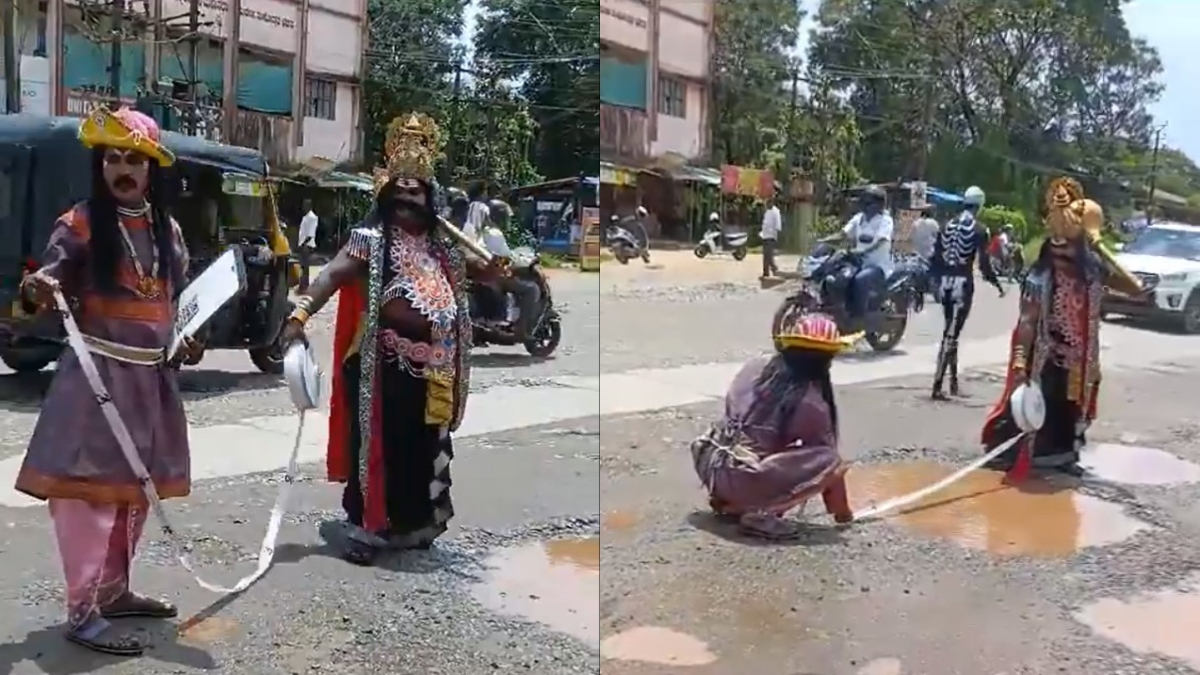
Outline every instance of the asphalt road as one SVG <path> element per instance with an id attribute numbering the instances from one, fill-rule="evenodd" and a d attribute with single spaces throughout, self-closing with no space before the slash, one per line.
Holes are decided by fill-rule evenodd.
<path id="1" fill-rule="evenodd" d="M 378 568 L 357 569 L 331 556 L 317 538 L 316 523 L 337 513 L 338 491 L 322 481 L 320 464 L 305 465 L 273 571 L 241 597 L 221 599 L 191 584 L 151 527 L 136 565 L 135 585 L 178 602 L 184 615 L 178 622 L 131 624 L 150 635 L 155 647 L 136 662 L 98 658 L 61 642 L 61 577 L 44 508 L 0 507 L 1 584 L 0 675 L 49 673 L 286 675 L 302 673 L 489 675 L 493 673 L 652 675 L 1016 675 L 1135 675 L 1200 673 L 1190 616 L 1200 614 L 1196 544 L 1200 427 L 1188 403 L 1200 358 L 1188 339 L 1113 326 L 1106 332 L 1108 361 L 1101 418 L 1092 440 L 1151 449 L 1097 448 L 1094 476 L 1078 485 L 1028 485 L 1022 490 L 999 490 L 994 478 L 982 473 L 911 513 L 834 533 L 813 509 L 810 535 L 796 546 L 756 546 L 706 518 L 685 445 L 715 418 L 718 400 L 660 409 L 649 396 L 662 381 L 628 393 L 643 409 L 630 414 L 584 417 L 460 438 L 456 443 L 454 529 L 433 551 L 391 558 Z M 742 360 L 770 348 L 767 326 L 782 292 L 757 289 L 757 261 L 690 260 L 686 255 L 656 255 L 654 266 L 604 266 L 600 275 L 554 271 L 555 298 L 566 306 L 563 347 L 558 357 L 537 363 L 512 348 L 477 353 L 473 390 L 517 387 L 567 393 L 583 379 L 628 388 L 627 372 Z M 900 350 L 883 358 L 851 355 L 842 371 L 855 374 L 838 391 L 854 502 L 861 507 L 934 480 L 977 454 L 977 429 L 999 386 L 996 356 L 980 353 L 1011 329 L 1015 303 L 981 291 L 963 348 L 975 350 L 963 400 L 935 406 L 925 399 L 927 355 L 941 327 L 933 310 L 914 318 Z M 207 578 L 227 583 L 251 571 L 278 474 L 234 472 L 198 482 L 192 497 L 168 504 Z M 197 431 L 253 418 L 290 422 L 288 400 L 277 379 L 256 374 L 244 354 L 218 352 L 182 375 L 189 420 Z M 31 378 L 0 375 L 0 463 L 23 452 L 49 374 Z M 481 397 L 475 417 L 523 413 L 521 401 Z M 207 456 L 254 454 L 259 445 L 233 442 L 192 450 Z M 329 309 L 315 320 L 312 338 L 320 353 L 327 352 Z"/>
<path id="2" fill-rule="evenodd" d="M 837 531 L 815 505 L 809 508 L 809 534 L 797 545 L 766 546 L 741 539 L 735 530 L 709 517 L 683 445 L 709 425 L 720 408 L 717 403 L 602 420 L 602 548 L 601 621 L 603 673 L 614 675 L 720 675 L 751 672 L 826 675 L 1170 674 L 1200 673 L 1192 620 L 1200 606 L 1196 576 L 1200 462 L 1192 390 L 1200 360 L 1143 372 L 1113 370 L 1105 380 L 1101 420 L 1091 437 L 1096 474 L 1084 481 L 1031 481 L 1019 489 L 1002 487 L 997 476 L 984 471 L 896 517 Z M 845 455 L 857 461 L 848 477 L 856 508 L 930 484 L 977 455 L 979 426 L 1000 387 L 997 370 L 973 371 L 966 383 L 970 398 L 936 406 L 926 399 L 927 376 L 844 387 L 838 393 Z"/>

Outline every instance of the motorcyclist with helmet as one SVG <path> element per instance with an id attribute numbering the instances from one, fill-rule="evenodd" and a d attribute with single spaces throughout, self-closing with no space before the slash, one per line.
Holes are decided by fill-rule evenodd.
<path id="1" fill-rule="evenodd" d="M 540 289 L 536 283 L 520 278 L 512 273 L 500 277 L 497 283 L 502 301 L 510 293 L 515 301 L 518 314 L 512 326 L 513 333 L 518 340 L 524 342 L 532 337 L 532 323 L 537 318 Z M 483 231 L 482 243 L 493 255 L 511 262 L 514 254 L 508 244 L 505 234 L 511 223 L 513 216 L 513 210 L 504 200 L 493 199 L 488 202 L 490 224 Z M 501 322 L 507 322 L 508 316 L 501 316 Z M 501 307 L 507 308 L 507 302 L 501 302 Z"/>
<path id="2" fill-rule="evenodd" d="M 846 224 L 840 232 L 821 239 L 825 243 L 848 243 L 859 260 L 859 266 L 851 286 L 851 301 L 849 311 L 853 329 L 847 333 L 862 330 L 877 330 L 876 326 L 866 326 L 867 321 L 886 291 L 886 282 L 894 267 L 891 251 L 894 231 L 894 221 L 885 208 L 886 192 L 879 185 L 870 185 L 863 189 L 858 198 L 859 210 Z"/>
<path id="3" fill-rule="evenodd" d="M 470 205 L 470 201 L 467 195 L 462 189 L 452 187 L 447 189 L 445 195 L 447 210 L 446 218 L 461 230 L 465 227 L 468 213 Z"/>
<path id="4" fill-rule="evenodd" d="M 959 395 L 958 368 L 958 342 L 973 303 L 974 290 L 974 268 L 977 261 L 983 277 L 996 288 L 1002 298 L 1005 292 L 993 269 L 988 251 L 989 239 L 987 230 L 976 217 L 985 202 L 985 195 L 982 189 L 972 185 L 964 193 L 962 212 L 946 224 L 935 241 L 934 254 L 930 262 L 930 272 L 935 300 L 942 305 L 945 322 L 931 396 L 936 400 L 945 400 L 942 390 L 943 381 L 948 370 L 950 377 L 950 395 Z"/>

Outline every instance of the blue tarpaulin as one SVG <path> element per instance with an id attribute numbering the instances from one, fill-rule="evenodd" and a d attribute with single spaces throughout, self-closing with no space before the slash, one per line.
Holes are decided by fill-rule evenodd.
<path id="1" fill-rule="evenodd" d="M 939 205 L 952 204 L 961 204 L 963 201 L 963 197 L 957 194 L 945 192 L 941 190 L 931 187 L 926 188 L 926 195 L 929 201 Z"/>

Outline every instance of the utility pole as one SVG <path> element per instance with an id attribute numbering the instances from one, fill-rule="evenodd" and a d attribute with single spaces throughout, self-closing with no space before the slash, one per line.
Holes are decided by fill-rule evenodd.
<path id="1" fill-rule="evenodd" d="M 449 129 L 450 136 L 447 149 L 446 162 L 446 175 L 444 184 L 448 185 L 453 178 L 458 148 L 458 129 L 460 117 L 462 77 L 465 69 L 461 61 L 456 61 L 452 93 L 451 111 Z"/>
<path id="2" fill-rule="evenodd" d="M 3 51 L 3 72 L 5 84 L 5 113 L 16 113 L 20 112 L 19 56 L 17 50 L 15 33 L 16 11 L 16 0 L 0 0 L 0 19 L 3 23 L 2 29 Z"/>
<path id="3" fill-rule="evenodd" d="M 779 183 L 782 187 L 782 191 L 790 191 L 795 172 L 797 153 L 797 140 L 796 136 L 798 99 L 798 87 L 800 80 L 799 65 L 795 64 L 792 69 L 791 88 L 791 95 L 789 109 L 787 146 L 786 151 L 786 177 L 780 177 Z M 798 223 L 799 217 L 798 205 L 789 199 L 787 204 L 790 225 L 794 227 Z M 784 242 L 788 243 L 792 238 L 785 233 Z M 778 195 L 775 200 L 776 205 L 779 201 Z"/>
<path id="4" fill-rule="evenodd" d="M 800 79 L 799 70 L 799 66 L 794 66 L 792 71 L 791 88 L 791 94 L 789 110 L 789 120 L 786 158 L 789 174 L 795 168 L 797 151 L 796 142 L 796 134 L 798 99 L 798 86 Z"/>
<path id="5" fill-rule="evenodd" d="M 1147 198 L 1148 202 L 1146 210 L 1146 217 L 1147 225 L 1151 224 L 1153 216 L 1155 191 L 1162 132 L 1166 125 L 1164 124 L 1155 129 L 1154 142 L 1151 160 L 1151 167 L 1147 192 Z"/>
<path id="6" fill-rule="evenodd" d="M 121 94 L 121 74 L 122 58 L 121 60 L 123 22 L 124 16 L 124 0 L 111 0 L 110 8 L 111 12 L 111 40 L 110 63 L 110 87 L 113 106 L 119 106 Z"/>
<path id="7" fill-rule="evenodd" d="M 198 130 L 200 117 L 199 113 L 198 98 L 199 89 L 198 72 L 199 15 L 199 0 L 189 0 L 189 71 L 187 75 L 190 107 L 188 118 L 187 130 L 189 134 L 194 136 Z"/>

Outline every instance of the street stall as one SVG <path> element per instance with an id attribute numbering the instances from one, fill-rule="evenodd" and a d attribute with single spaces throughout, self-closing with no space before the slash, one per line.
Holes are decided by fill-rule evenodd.
<path id="1" fill-rule="evenodd" d="M 601 162 L 599 174 L 599 203 L 601 211 L 601 220 L 606 221 L 613 215 L 631 214 L 642 203 L 642 196 L 638 184 L 638 170 L 613 164 L 609 162 Z"/>
<path id="2" fill-rule="evenodd" d="M 706 227 L 709 214 L 720 211 L 722 203 L 721 184 L 721 173 L 717 170 L 703 167 L 683 166 L 672 172 L 672 176 L 679 187 L 676 191 L 677 216 L 684 224 L 684 229 L 691 244 L 698 241 Z"/>
<path id="3" fill-rule="evenodd" d="M 515 188 L 509 192 L 509 200 L 516 205 L 518 224 L 536 238 L 539 250 L 562 255 L 572 258 L 578 257 L 580 243 L 583 238 L 590 209 L 594 211 L 595 220 L 599 223 L 600 189 L 600 179 L 593 177 L 571 177 Z"/>
<path id="4" fill-rule="evenodd" d="M 722 165 L 720 172 L 720 202 L 716 211 L 721 217 L 721 221 L 728 233 L 753 231 L 755 224 L 761 220 L 765 202 L 775 196 L 776 184 L 773 173 L 769 170 L 755 169 L 730 165 Z"/>

